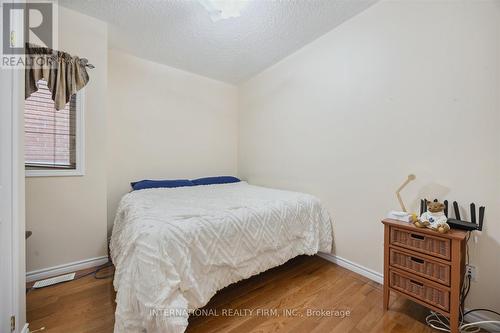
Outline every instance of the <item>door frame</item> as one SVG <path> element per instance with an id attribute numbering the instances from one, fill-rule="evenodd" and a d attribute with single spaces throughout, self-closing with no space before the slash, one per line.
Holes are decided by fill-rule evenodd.
<path id="1" fill-rule="evenodd" d="M 14 277 L 13 256 L 13 200 L 12 167 L 12 87 L 12 73 L 4 69 L 0 69 L 0 171 L 0 273 L 0 298 L 2 301 L 0 307 L 0 331 L 5 332 L 10 332 L 10 316 L 15 315 L 14 294 L 13 281 Z"/>
<path id="2" fill-rule="evenodd" d="M 24 118 L 23 114 L 24 106 L 24 69 L 9 69 L 1 68 L 0 73 L 0 191 L 0 272 L 0 293 L 2 300 L 0 307 L 0 332 L 29 332 L 26 322 L 25 269 L 25 202 L 24 157 Z M 15 330 L 11 331 L 11 316 L 15 318 Z M 14 26 L 20 27 L 22 22 L 14 22 Z"/>

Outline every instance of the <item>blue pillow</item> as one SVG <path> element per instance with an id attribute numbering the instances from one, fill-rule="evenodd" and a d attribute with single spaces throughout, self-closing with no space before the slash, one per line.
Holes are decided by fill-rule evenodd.
<path id="1" fill-rule="evenodd" d="M 208 177 L 195 179 L 191 181 L 194 185 L 207 185 L 218 184 L 233 183 L 240 182 L 240 179 L 237 178 L 232 176 L 220 176 L 216 177 Z"/>
<path id="2" fill-rule="evenodd" d="M 136 182 L 131 183 L 133 190 L 138 190 L 152 188 L 172 188 L 188 186 L 194 186 L 193 182 L 187 179 L 180 179 L 176 180 L 143 180 Z"/>

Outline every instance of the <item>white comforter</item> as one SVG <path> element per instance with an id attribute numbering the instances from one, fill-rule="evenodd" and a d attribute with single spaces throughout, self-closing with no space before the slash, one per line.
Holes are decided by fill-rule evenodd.
<path id="1" fill-rule="evenodd" d="M 188 311 L 204 306 L 218 290 L 233 283 L 277 266 L 298 255 L 305 254 L 311 255 L 321 251 L 330 252 L 332 245 L 332 228 L 329 215 L 317 198 L 307 194 L 264 188 L 241 182 L 230 184 L 141 190 L 132 192 L 124 196 L 118 208 L 111 240 L 111 255 L 116 268 L 114 286 L 117 291 L 115 325 L 115 333 L 130 332 L 151 332 L 172 333 L 183 332 L 187 327 Z"/>

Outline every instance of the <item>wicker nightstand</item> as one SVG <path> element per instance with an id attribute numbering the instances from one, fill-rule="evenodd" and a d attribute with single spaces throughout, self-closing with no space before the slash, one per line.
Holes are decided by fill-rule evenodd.
<path id="1" fill-rule="evenodd" d="M 388 219 L 381 221 L 384 225 L 384 309 L 388 310 L 390 291 L 393 291 L 411 300 L 421 304 L 450 318 L 451 333 L 458 333 L 460 304 L 460 292 L 465 269 L 465 249 L 467 232 L 453 229 L 444 235 L 429 229 L 417 228 L 412 224 L 395 220 Z"/>

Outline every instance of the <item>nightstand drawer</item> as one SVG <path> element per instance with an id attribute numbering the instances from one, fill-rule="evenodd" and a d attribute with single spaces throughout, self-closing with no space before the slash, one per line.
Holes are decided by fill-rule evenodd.
<path id="1" fill-rule="evenodd" d="M 394 270 L 390 270 L 390 287 L 403 293 L 439 308 L 443 309 L 445 311 L 449 311 L 450 307 L 450 294 L 446 287 L 439 288 L 429 283 L 429 281 L 411 276 Z"/>
<path id="2" fill-rule="evenodd" d="M 422 277 L 430 279 L 448 286 L 450 285 L 450 266 L 445 264 L 439 263 L 438 262 L 423 258 L 417 255 L 409 254 L 399 250 L 391 248 L 390 251 L 390 266 L 402 269 L 411 273 L 416 274 Z"/>
<path id="3" fill-rule="evenodd" d="M 395 245 L 414 250 L 416 250 L 429 255 L 445 259 L 450 260 L 451 256 L 451 243 L 449 239 L 436 236 L 432 236 L 422 233 L 392 227 L 390 234 L 390 243 Z"/>

